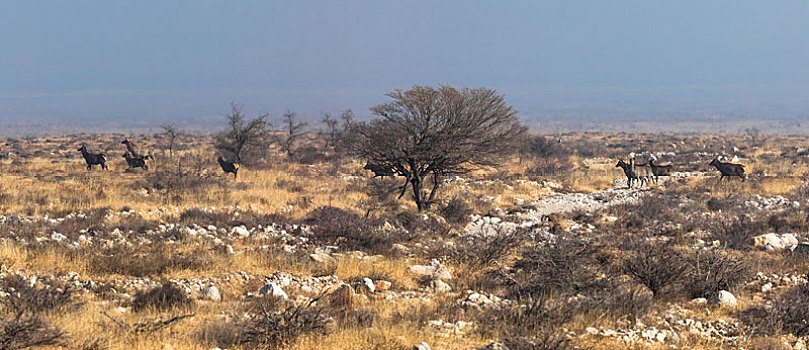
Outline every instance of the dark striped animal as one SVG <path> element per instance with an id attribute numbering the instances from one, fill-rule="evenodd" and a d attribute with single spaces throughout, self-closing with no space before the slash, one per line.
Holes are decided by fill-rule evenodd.
<path id="1" fill-rule="evenodd" d="M 729 163 L 722 162 L 717 159 L 713 159 L 708 165 L 716 167 L 720 171 L 721 175 L 719 181 L 726 177 L 727 177 L 729 181 L 731 177 L 736 176 L 740 178 L 743 182 L 745 179 L 745 174 L 744 165 L 739 164 Z"/>
<path id="2" fill-rule="evenodd" d="M 218 163 L 219 161 L 220 166 L 225 173 L 233 173 L 234 175 L 234 179 L 238 178 L 237 177 L 237 174 L 240 167 L 239 163 L 235 162 L 227 161 L 221 156 L 220 155 L 217 159 Z"/>
<path id="3" fill-rule="evenodd" d="M 619 160 L 615 167 L 621 167 L 627 177 L 628 188 L 632 188 L 632 181 L 639 181 L 641 187 L 645 184 L 652 175 L 651 168 L 647 166 L 636 166 L 632 160 L 629 164 L 623 161 L 624 160 Z"/>
<path id="4" fill-rule="evenodd" d="M 649 165 L 651 168 L 653 176 L 653 180 L 656 184 L 659 177 L 664 176 L 669 176 L 673 170 L 673 166 L 670 164 L 664 164 L 660 165 L 656 164 L 654 159 L 649 159 Z"/>
<path id="5" fill-rule="evenodd" d="M 129 169 L 139 168 L 143 168 L 144 170 L 148 170 L 148 160 L 153 159 L 153 157 L 149 154 L 139 157 L 134 156 L 128 151 L 126 151 L 123 156 L 127 163 Z"/>
<path id="6" fill-rule="evenodd" d="M 82 144 L 80 148 L 78 148 L 85 160 L 87 165 L 87 170 L 92 170 L 92 165 L 100 165 L 102 169 L 107 170 L 108 168 L 106 164 L 106 155 L 103 153 L 92 153 L 88 151 L 86 145 Z"/>
<path id="7" fill-rule="evenodd" d="M 386 165 L 378 164 L 373 164 L 367 161 L 364 169 L 372 171 L 374 173 L 374 177 L 380 177 L 384 178 L 386 176 L 395 176 L 395 173 L 392 167 Z"/>

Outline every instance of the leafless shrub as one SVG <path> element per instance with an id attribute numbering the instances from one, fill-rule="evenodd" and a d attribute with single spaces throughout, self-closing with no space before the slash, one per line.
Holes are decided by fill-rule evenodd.
<path id="1" fill-rule="evenodd" d="M 697 251 L 696 255 L 689 261 L 688 281 L 686 289 L 692 297 L 709 297 L 722 290 L 732 290 L 739 286 L 749 279 L 751 274 L 751 270 L 748 263 L 743 260 L 723 251 L 712 250 L 705 252 Z"/>
<path id="2" fill-rule="evenodd" d="M 577 303 L 578 312 L 583 313 L 597 314 L 601 316 L 607 315 L 617 320 L 623 319 L 630 320 L 634 320 L 647 314 L 654 307 L 655 303 L 652 295 L 646 290 L 639 288 L 628 287 L 617 284 L 608 289 L 611 291 L 607 293 L 593 293 Z"/>
<path id="3" fill-rule="evenodd" d="M 526 242 L 529 233 L 522 229 L 511 229 L 501 227 L 494 228 L 490 231 L 479 231 L 464 235 L 456 239 L 454 246 L 448 253 L 450 259 L 469 266 L 474 269 L 477 269 L 489 266 L 494 263 L 503 261 L 507 256 Z"/>
<path id="4" fill-rule="evenodd" d="M 132 303 L 132 310 L 136 312 L 154 309 L 162 311 L 181 308 L 185 309 L 189 308 L 193 305 L 194 301 L 188 297 L 185 292 L 173 283 L 163 283 L 162 285 L 153 288 L 147 291 L 137 293 L 134 297 Z"/>
<path id="5" fill-rule="evenodd" d="M 433 215 L 421 214 L 410 211 L 404 211 L 396 214 L 391 220 L 398 227 L 402 228 L 407 232 L 403 232 L 401 236 L 401 241 L 412 241 L 418 238 L 427 236 L 442 235 L 448 232 L 450 228 L 442 218 Z"/>
<path id="6" fill-rule="evenodd" d="M 195 250 L 189 253 L 179 254 L 173 254 L 165 244 L 157 243 L 149 245 L 129 247 L 125 246 L 119 246 L 99 251 L 93 251 L 90 259 L 91 263 L 89 268 L 92 272 L 100 274 L 116 274 L 139 277 L 158 276 L 171 269 L 198 269 L 213 264 L 213 258 L 209 251 L 202 249 Z"/>
<path id="7" fill-rule="evenodd" d="M 180 203 L 186 200 L 188 196 L 203 196 L 208 188 L 211 186 L 220 184 L 220 180 L 217 179 L 199 175 L 189 171 L 184 171 L 176 169 L 164 170 L 147 173 L 144 182 L 144 187 L 151 191 L 155 191 L 163 196 L 164 202 L 169 203 Z"/>
<path id="8" fill-rule="evenodd" d="M 565 350 L 576 349 L 573 345 L 561 331 L 545 330 L 531 337 L 516 337 L 504 339 L 502 342 L 509 350 Z"/>
<path id="9" fill-rule="evenodd" d="M 498 336 L 511 349 L 513 344 L 518 349 L 551 349 L 555 350 L 572 349 L 571 345 L 567 339 L 559 330 L 560 326 L 574 318 L 574 309 L 567 304 L 544 298 L 527 298 L 525 304 L 509 306 L 488 310 L 476 315 L 476 323 L 481 324 L 496 324 L 500 327 L 479 327 L 478 332 L 485 337 Z"/>
<path id="10" fill-rule="evenodd" d="M 533 135 L 525 138 L 524 142 L 520 148 L 520 153 L 522 157 L 539 158 L 559 158 L 567 156 L 567 152 L 558 141 L 542 135 Z"/>
<path id="11" fill-rule="evenodd" d="M 777 335 L 783 332 L 790 333 L 798 337 L 804 337 L 809 335 L 809 285 L 798 285 L 791 288 L 773 300 L 772 308 L 758 307 L 751 307 L 744 311 L 740 315 L 740 319 L 753 329 L 754 333 L 769 335 Z"/>
<path id="12" fill-rule="evenodd" d="M 23 312 L 19 310 L 13 318 L 9 319 L 0 319 L 0 349 L 6 349 L 11 350 L 32 348 L 46 346 L 59 346 L 64 344 L 65 333 L 51 325 L 37 316 L 24 316 Z"/>
<path id="13" fill-rule="evenodd" d="M 320 297 L 316 297 L 308 302 L 295 306 L 289 306 L 280 312 L 266 309 L 259 310 L 255 313 L 251 314 L 248 320 L 240 324 L 241 331 L 238 340 L 240 346 L 253 349 L 277 349 L 285 347 L 300 337 L 306 335 L 323 335 L 327 334 L 333 322 L 332 318 L 324 313 L 322 307 L 315 306 Z"/>
<path id="14" fill-rule="evenodd" d="M 393 231 L 382 229 L 379 224 L 372 219 L 365 218 L 350 210 L 332 207 L 320 207 L 309 213 L 305 222 L 312 227 L 312 231 L 316 239 L 323 243 L 338 246 L 342 249 L 353 250 L 362 250 L 381 253 L 388 251 L 393 243 L 397 243 L 403 240 L 401 231 Z"/>
<path id="15" fill-rule="evenodd" d="M 593 255 L 596 249 L 589 243 L 573 239 L 560 239 L 552 244 L 536 245 L 522 252 L 522 256 L 514 264 L 506 276 L 505 282 L 509 289 L 509 295 L 517 297 L 545 295 L 550 294 L 562 294 L 587 291 L 603 283 L 594 262 Z"/>
<path id="16" fill-rule="evenodd" d="M 718 240 L 726 247 L 740 250 L 750 248 L 753 244 L 753 237 L 764 233 L 766 229 L 766 225 L 761 222 L 753 220 L 747 216 L 720 219 L 716 224 L 714 231 L 713 239 Z"/>
<path id="17" fill-rule="evenodd" d="M 3 300 L 3 304 L 16 312 L 27 312 L 36 313 L 44 311 L 62 310 L 69 305 L 73 303 L 72 294 L 72 290 L 65 285 L 61 288 L 57 288 L 47 285 L 38 287 L 32 286 L 29 280 L 17 275 L 10 275 L 0 281 L 0 289 L 7 293 L 7 297 Z"/>
<path id="18" fill-rule="evenodd" d="M 439 209 L 439 214 L 449 223 L 456 226 L 461 227 L 465 225 L 470 221 L 470 217 L 474 212 L 471 206 L 461 198 L 456 197 L 448 201 L 446 205 Z"/>
<path id="19" fill-rule="evenodd" d="M 190 318 L 194 316 L 194 314 L 179 315 L 164 319 L 163 318 L 149 319 L 134 323 L 129 323 L 111 316 L 105 312 L 100 313 L 109 321 L 112 323 L 102 323 L 106 326 L 112 326 L 117 333 L 125 332 L 139 335 L 144 334 L 149 334 L 157 332 L 171 326 L 172 325 L 181 320 Z"/>
<path id="20" fill-rule="evenodd" d="M 626 258 L 623 263 L 623 271 L 648 288 L 656 297 L 664 291 L 677 283 L 686 271 L 687 267 L 682 256 L 673 250 L 671 246 L 663 244 L 652 244 L 645 242 L 637 244 L 630 257 Z"/>

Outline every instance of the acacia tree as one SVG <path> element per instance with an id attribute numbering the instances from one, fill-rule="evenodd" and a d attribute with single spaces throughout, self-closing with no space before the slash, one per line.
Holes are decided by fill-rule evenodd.
<path id="1" fill-rule="evenodd" d="M 355 130 L 359 138 L 353 148 L 355 154 L 373 164 L 387 167 L 398 175 L 406 177 L 400 198 L 410 185 L 417 208 L 421 210 L 428 209 L 434 201 L 442 176 L 464 173 L 472 169 L 497 165 L 516 149 L 517 143 L 527 129 L 518 120 L 515 110 L 504 101 L 504 97 L 493 90 L 482 88 L 466 88 L 458 89 L 448 86 L 432 87 L 416 86 L 406 91 L 396 90 L 387 95 L 394 101 L 373 107 L 371 111 L 380 118 L 364 123 L 355 123 Z M 424 185 L 432 176 L 432 188 L 425 194 Z"/>
<path id="2" fill-rule="evenodd" d="M 267 137 L 270 124 L 267 120 L 270 116 L 267 114 L 262 114 L 253 119 L 247 119 L 243 113 L 241 105 L 231 102 L 231 113 L 224 116 L 227 121 L 228 128 L 217 135 L 215 147 L 220 151 L 225 153 L 234 158 L 237 162 L 241 163 L 246 149 L 256 146 L 261 146 L 263 142 Z"/>

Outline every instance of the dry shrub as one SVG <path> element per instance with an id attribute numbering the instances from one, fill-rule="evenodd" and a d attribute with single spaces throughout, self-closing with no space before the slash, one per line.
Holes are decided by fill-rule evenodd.
<path id="1" fill-rule="evenodd" d="M 509 287 L 511 296 L 534 296 L 550 294 L 563 294 L 584 292 L 599 288 L 604 282 L 599 276 L 599 271 L 595 263 L 593 256 L 596 250 L 591 244 L 574 239 L 560 239 L 553 244 L 535 245 L 525 250 L 508 273 L 506 283 Z"/>
<path id="2" fill-rule="evenodd" d="M 214 265 L 213 258 L 210 251 L 202 248 L 186 253 L 178 253 L 172 252 L 171 247 L 162 243 L 157 243 L 152 245 L 136 246 L 118 246 L 93 253 L 89 267 L 91 272 L 99 274 L 116 274 L 139 277 L 158 276 L 172 269 L 200 269 Z"/>
<path id="3" fill-rule="evenodd" d="M 664 290 L 669 289 L 672 285 L 676 285 L 684 274 L 687 268 L 681 255 L 673 250 L 671 246 L 664 244 L 652 244 L 645 242 L 641 242 L 634 247 L 633 252 L 630 257 L 626 258 L 622 265 L 622 271 L 634 279 L 648 288 L 654 296 L 660 295 Z"/>
<path id="4" fill-rule="evenodd" d="M 602 293 L 593 293 L 579 302 L 577 306 L 579 311 L 584 313 L 595 314 L 599 317 L 608 316 L 616 320 L 625 319 L 630 320 L 634 320 L 648 314 L 655 304 L 653 297 L 648 291 L 638 288 L 627 287 L 619 285 L 615 285 L 610 288 L 610 292 Z"/>
<path id="5" fill-rule="evenodd" d="M 226 210 L 206 210 L 194 207 L 185 210 L 180 214 L 179 221 L 184 224 L 188 225 L 193 224 L 204 226 L 211 225 L 224 228 L 242 225 L 249 227 L 255 227 L 259 225 L 268 226 L 275 224 L 283 225 L 289 223 L 289 219 L 280 214 L 272 214 L 258 213 L 251 210 L 244 211 L 240 210 L 224 211 Z"/>
<path id="6" fill-rule="evenodd" d="M 26 316 L 20 311 L 12 319 L 0 319 L 0 349 L 6 349 L 10 350 L 49 346 L 59 346 L 64 344 L 65 333 L 51 325 L 37 316 Z"/>
<path id="7" fill-rule="evenodd" d="M 328 333 L 333 322 L 332 318 L 324 313 L 322 307 L 315 306 L 320 297 L 317 297 L 304 304 L 288 306 L 283 311 L 274 311 L 270 309 L 262 309 L 250 314 L 249 319 L 238 326 L 238 345 L 251 349 L 278 349 L 289 345 L 301 336 L 324 335 Z M 217 345 L 228 346 L 226 343 Z"/>
<path id="8" fill-rule="evenodd" d="M 391 220 L 396 226 L 402 228 L 407 231 L 401 233 L 404 235 L 400 235 L 401 241 L 412 241 L 427 236 L 442 235 L 448 233 L 450 228 L 442 218 L 436 216 L 408 211 L 397 213 Z"/>
<path id="9" fill-rule="evenodd" d="M 766 231 L 766 226 L 764 223 L 752 220 L 749 216 L 725 218 L 718 221 L 714 230 L 713 239 L 718 240 L 726 247 L 741 250 L 750 248 L 753 244 L 753 237 L 762 234 Z"/>
<path id="10" fill-rule="evenodd" d="M 747 309 L 740 313 L 739 318 L 751 329 L 754 334 L 773 335 L 778 335 L 784 333 L 789 333 L 799 337 L 804 337 L 809 335 L 809 285 L 799 285 L 791 288 L 773 300 L 772 307 L 768 308 L 759 306 L 755 306 Z"/>
<path id="11" fill-rule="evenodd" d="M 510 350 L 566 350 L 575 349 L 575 348 L 568 338 L 561 331 L 543 331 L 531 337 L 521 337 L 507 338 L 501 342 Z"/>
<path id="12" fill-rule="evenodd" d="M 722 290 L 732 290 L 739 286 L 749 279 L 752 275 L 750 266 L 747 262 L 739 258 L 724 251 L 714 250 L 704 252 L 698 251 L 696 255 L 690 259 L 689 264 L 688 281 L 686 289 L 692 297 L 709 297 Z"/>
<path id="13" fill-rule="evenodd" d="M 473 213 L 473 209 L 467 202 L 460 198 L 456 197 L 448 201 L 446 205 L 439 209 L 439 214 L 449 223 L 458 227 L 465 226 L 470 221 L 470 217 Z"/>
<path id="14" fill-rule="evenodd" d="M 456 239 L 454 244 L 445 254 L 449 258 L 457 262 L 471 267 L 475 270 L 486 267 L 503 260 L 516 249 L 522 246 L 527 241 L 528 233 L 525 229 L 511 229 L 499 226 L 489 231 L 479 231 L 464 235 Z"/>
<path id="15" fill-rule="evenodd" d="M 164 283 L 145 292 L 138 292 L 134 297 L 132 303 L 132 310 L 136 312 L 153 309 L 163 311 L 181 308 L 184 309 L 190 308 L 194 303 L 192 299 L 188 297 L 184 290 L 172 283 Z"/>
<path id="16" fill-rule="evenodd" d="M 189 196 L 198 197 L 202 197 L 206 193 L 208 188 L 214 185 L 221 185 L 222 181 L 215 178 L 203 176 L 195 172 L 184 171 L 183 170 L 168 170 L 151 172 L 147 173 L 143 186 L 151 191 L 156 191 L 164 196 L 163 198 L 166 203 L 180 203 L 186 200 Z"/>
<path id="17" fill-rule="evenodd" d="M 559 329 L 564 324 L 573 319 L 574 310 L 570 305 L 544 298 L 527 298 L 525 303 L 521 305 L 506 306 L 481 312 L 476 318 L 476 323 L 483 324 L 498 325 L 498 327 L 477 327 L 483 337 L 499 337 L 511 349 L 549 349 L 556 350 L 571 349 L 572 347 L 569 341 Z"/>
<path id="18" fill-rule="evenodd" d="M 376 253 L 384 253 L 389 251 L 392 244 L 406 240 L 403 230 L 384 230 L 375 219 L 364 218 L 350 210 L 327 206 L 317 208 L 308 214 L 305 223 L 311 226 L 316 240 L 323 244 L 334 245 L 344 250 L 361 250 Z"/>
<path id="19" fill-rule="evenodd" d="M 0 289 L 9 295 L 3 300 L 3 304 L 16 312 L 27 312 L 36 313 L 46 311 L 59 311 L 63 310 L 68 306 L 73 303 L 72 294 L 72 290 L 66 286 L 62 288 L 56 288 L 51 286 L 45 285 L 39 287 L 31 286 L 29 280 L 17 275 L 12 275 L 0 280 Z"/>

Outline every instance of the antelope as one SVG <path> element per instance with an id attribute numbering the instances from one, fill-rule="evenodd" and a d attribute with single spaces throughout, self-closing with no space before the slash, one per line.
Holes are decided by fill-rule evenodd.
<path id="1" fill-rule="evenodd" d="M 86 145 L 82 144 L 78 151 L 80 151 L 86 162 L 88 171 L 91 171 L 93 165 L 100 165 L 102 169 L 107 170 L 108 168 L 106 164 L 106 155 L 103 153 L 90 153 L 87 149 Z"/>
<path id="2" fill-rule="evenodd" d="M 217 159 L 218 163 L 219 161 L 220 166 L 225 173 L 233 173 L 234 175 L 234 179 L 238 178 L 237 177 L 237 173 L 240 167 L 239 163 L 235 162 L 227 161 L 225 161 L 224 157 L 220 156 Z"/>
<path id="3" fill-rule="evenodd" d="M 636 166 L 633 160 L 630 160 L 630 163 L 627 163 L 622 160 L 619 160 L 615 167 L 621 167 L 627 177 L 628 188 L 631 188 L 632 182 L 634 179 L 640 182 L 641 188 L 648 180 L 652 175 L 651 169 L 647 166 Z"/>
<path id="4" fill-rule="evenodd" d="M 374 177 L 380 177 L 384 178 L 386 176 L 396 176 L 393 170 L 390 166 L 379 164 L 373 164 L 367 161 L 364 167 L 365 170 L 370 170 L 374 173 Z"/>
<path id="5" fill-rule="evenodd" d="M 653 176 L 653 182 L 657 183 L 658 178 L 662 176 L 669 176 L 673 170 L 673 166 L 670 163 L 661 165 L 655 164 L 655 161 L 652 159 L 649 160 L 649 165 L 651 168 Z"/>
<path id="6" fill-rule="evenodd" d="M 137 157 L 133 156 L 128 150 L 123 155 L 128 165 L 129 169 L 138 168 L 143 168 L 144 170 L 148 170 L 148 160 L 154 157 L 150 154 L 145 155 L 147 156 Z"/>
<path id="7" fill-rule="evenodd" d="M 744 165 L 731 163 L 726 163 L 722 162 L 717 159 L 713 159 L 709 164 L 710 166 L 714 166 L 720 171 L 721 175 L 719 181 L 726 177 L 727 177 L 729 181 L 731 176 L 737 176 L 743 181 L 745 180 Z"/>

